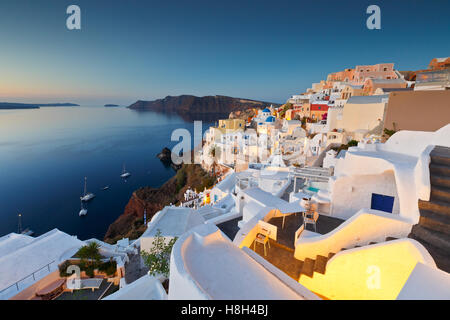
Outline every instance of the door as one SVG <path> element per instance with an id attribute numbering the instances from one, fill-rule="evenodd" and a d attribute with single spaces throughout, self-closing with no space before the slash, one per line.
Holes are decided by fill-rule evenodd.
<path id="1" fill-rule="evenodd" d="M 394 201 L 394 197 L 385 195 L 377 194 L 373 193 L 372 195 L 371 204 L 371 209 L 373 209 L 382 211 L 392 213 Z"/>

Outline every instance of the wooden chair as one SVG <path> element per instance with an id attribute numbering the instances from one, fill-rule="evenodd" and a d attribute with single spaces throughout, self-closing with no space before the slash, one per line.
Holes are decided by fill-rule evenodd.
<path id="1" fill-rule="evenodd" d="M 317 226 L 316 228 L 317 221 L 319 217 L 319 213 L 317 211 L 313 211 L 313 213 L 310 213 L 306 212 L 304 218 L 304 224 L 306 229 L 306 224 L 313 224 L 314 226 L 314 231 L 317 232 Z"/>
<path id="2" fill-rule="evenodd" d="M 270 250 L 270 244 L 269 239 L 270 231 L 265 229 L 261 229 L 261 232 L 257 234 L 257 235 L 254 242 L 254 250 L 256 250 L 256 243 L 260 243 L 263 244 L 264 248 L 264 255 L 267 256 L 266 247 L 266 245 L 267 243 Z"/>

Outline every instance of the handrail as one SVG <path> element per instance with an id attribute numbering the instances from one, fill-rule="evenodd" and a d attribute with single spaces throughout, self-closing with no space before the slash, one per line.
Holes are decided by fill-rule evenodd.
<path id="1" fill-rule="evenodd" d="M 37 272 L 47 267 L 50 273 L 50 265 L 56 261 L 54 259 L 53 261 L 40 268 L 29 274 L 23 278 L 10 285 L 4 289 L 0 291 L 0 294 L 6 291 L 10 288 L 15 285 L 17 289 L 18 292 L 19 290 L 19 282 L 20 282 L 26 279 L 31 276 L 33 276 L 33 280 L 36 280 L 35 275 Z"/>

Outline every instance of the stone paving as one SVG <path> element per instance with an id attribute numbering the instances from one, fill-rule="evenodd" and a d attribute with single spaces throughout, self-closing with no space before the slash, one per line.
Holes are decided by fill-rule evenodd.
<path id="1" fill-rule="evenodd" d="M 138 254 L 129 255 L 129 262 L 125 264 L 125 279 L 127 283 L 128 284 L 129 284 L 135 281 L 148 273 L 149 270 L 145 265 L 141 264 L 141 260 L 140 253 L 139 251 Z"/>

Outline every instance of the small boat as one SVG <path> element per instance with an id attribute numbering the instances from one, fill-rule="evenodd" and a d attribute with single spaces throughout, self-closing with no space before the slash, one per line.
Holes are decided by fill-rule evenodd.
<path id="1" fill-rule="evenodd" d="M 84 209 L 83 203 L 81 200 L 81 209 L 79 213 L 79 216 L 85 216 L 87 213 L 88 211 L 85 207 Z"/>
<path id="2" fill-rule="evenodd" d="M 82 197 L 80 197 L 81 201 L 85 201 L 85 202 L 89 201 L 95 197 L 95 194 L 89 192 L 88 194 L 87 189 L 87 177 L 85 177 L 84 192 Z"/>
<path id="3" fill-rule="evenodd" d="M 22 215 L 20 212 L 18 215 L 19 222 L 18 220 L 18 233 L 24 235 L 30 236 L 34 235 L 34 231 L 30 230 L 32 229 L 26 228 L 26 229 L 22 231 Z"/>
<path id="4" fill-rule="evenodd" d="M 125 167 L 125 163 L 123 166 L 123 170 L 121 175 L 119 176 L 124 179 L 125 179 L 131 176 L 131 174 L 130 173 L 126 171 Z"/>
<path id="5" fill-rule="evenodd" d="M 104 191 L 109 189 L 111 187 L 109 185 L 102 188 L 103 191 L 104 189 Z"/>
<path id="6" fill-rule="evenodd" d="M 22 235 L 26 235 L 30 236 L 34 235 L 34 231 L 33 231 L 28 228 L 25 229 L 25 230 L 21 232 Z"/>

